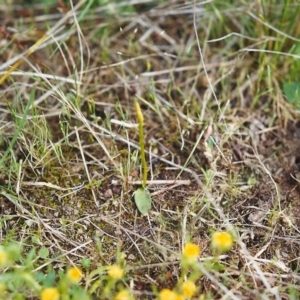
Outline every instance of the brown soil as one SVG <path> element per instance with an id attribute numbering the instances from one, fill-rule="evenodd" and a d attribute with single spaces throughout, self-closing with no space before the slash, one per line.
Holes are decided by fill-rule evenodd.
<path id="1" fill-rule="evenodd" d="M 69 259 L 75 263 L 88 256 L 92 262 L 91 270 L 100 264 L 110 264 L 116 261 L 116 248 L 119 247 L 126 256 L 129 277 L 134 280 L 134 289 L 142 300 L 145 292 L 151 292 L 154 283 L 159 288 L 174 287 L 180 272 L 177 254 L 181 252 L 183 232 L 201 246 L 203 259 L 212 255 L 209 245 L 211 232 L 215 229 L 227 229 L 211 200 L 215 201 L 233 226 L 251 255 L 261 260 L 259 264 L 272 286 L 280 284 L 282 291 L 281 298 L 286 299 L 289 284 L 299 285 L 299 279 L 295 274 L 299 273 L 300 183 L 300 122 L 293 108 L 282 100 L 272 99 L 268 96 L 260 97 L 254 106 L 252 90 L 248 87 L 241 89 L 241 98 L 234 78 L 247 64 L 252 65 L 259 57 L 224 59 L 209 45 L 206 59 L 210 78 L 214 83 L 225 71 L 234 70 L 226 79 L 227 87 L 217 87 L 220 110 L 216 101 L 209 97 L 209 103 L 204 104 L 209 88 L 203 69 L 198 70 L 199 54 L 196 46 L 192 45 L 190 55 L 185 52 L 190 37 L 195 40 L 192 15 L 177 17 L 167 16 L 163 17 L 141 12 L 140 19 L 150 26 L 152 21 L 167 32 L 168 38 L 153 32 L 144 44 L 140 42 L 147 29 L 131 17 L 107 24 L 103 36 L 110 37 L 99 42 L 95 37 L 104 17 L 82 24 L 82 29 L 91 54 L 89 70 L 83 77 L 83 84 L 76 100 L 86 122 L 59 100 L 55 92 L 35 107 L 40 122 L 27 120 L 8 160 L 1 167 L 0 183 L 1 187 L 0 210 L 2 223 L 1 240 L 13 229 L 15 240 L 26 240 L 28 248 L 32 234 L 38 234 L 42 244 L 49 246 L 51 258 L 67 252 L 66 257 L 52 265 L 55 270 L 65 265 Z M 126 128 L 110 121 L 115 120 L 136 122 L 133 101 L 136 94 L 152 105 L 141 103 L 145 121 L 146 149 L 153 154 L 146 157 L 154 180 L 191 180 L 190 185 L 149 185 L 153 203 L 149 216 L 140 216 L 133 200 L 133 194 L 137 187 L 133 182 L 140 179 L 140 164 L 134 153 L 138 144 L 138 131 L 134 128 Z M 224 284 L 242 299 L 257 299 L 265 287 L 249 264 L 238 243 L 223 261 L 228 267 Z M 10 80 L 2 86 L 0 112 L 2 130 L 0 150 L 3 156 L 17 128 L 13 113 L 22 113 L 31 87 L 21 89 L 24 96 L 18 95 Z M 50 47 L 41 50 L 29 57 L 43 72 L 71 78 L 62 56 L 59 52 L 49 56 L 54 50 Z M 199 282 L 199 293 L 210 293 L 214 299 L 220 299 L 223 294 L 206 275 Z M 39 37 L 34 34 L 34 41 L 18 39 L 1 56 L 3 62 L 20 52 L 18 44 L 26 48 Z M 38 83 L 27 76 L 14 76 L 15 82 L 37 86 L 36 100 L 50 88 L 45 82 Z M 81 55 L 76 32 L 65 42 L 79 69 Z M 194 148 L 193 154 L 187 166 L 189 171 L 181 171 L 160 158 L 183 167 Z M 13 13 L 5 16 L 5 24 L 18 24 Z M 211 137 L 216 141 L 209 157 L 206 143 Z M 62 88 L 65 93 L 73 94 L 74 85 L 66 83 Z M 124 61 L 129 57 L 133 59 L 119 66 L 104 68 L 99 67 Z M 49 136 L 42 142 L 39 133 L 49 128 Z M 21 163 L 21 174 L 11 168 L 14 162 Z M 96 246 L 95 237 L 101 241 L 102 249 L 100 254 Z M 20 68 L 24 71 L 31 71 L 29 64 L 23 63 Z M 232 96 L 228 108 L 226 102 L 231 88 Z M 9 38 L 2 35 L 2 45 L 9 42 Z M 221 274 L 214 274 L 221 282 L 225 277 Z M 250 67 L 247 72 L 254 76 L 256 71 Z M 66 140 L 63 127 L 71 134 Z M 203 106 L 206 106 L 204 117 L 200 118 Z M 112 160 L 105 154 L 104 147 L 111 154 Z M 36 11 L 27 25 L 35 21 Z M 86 44 L 83 57 L 88 60 Z M 95 136 L 101 139 L 104 146 L 100 146 Z M 212 198 L 208 200 L 203 185 Z M 97 124 L 108 131 L 102 133 Z M 189 70 L 181 71 L 186 66 L 192 66 Z M 164 52 L 175 56 L 166 57 Z M 69 67 L 74 67 L 68 58 Z M 209 172 L 214 175 L 208 179 Z M 82 157 L 83 148 L 85 164 Z"/>

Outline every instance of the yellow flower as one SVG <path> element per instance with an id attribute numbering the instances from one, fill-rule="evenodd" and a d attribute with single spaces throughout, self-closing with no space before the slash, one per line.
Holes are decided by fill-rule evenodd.
<path id="1" fill-rule="evenodd" d="M 224 252 L 228 251 L 232 248 L 233 244 L 233 239 L 231 235 L 227 232 L 216 232 L 212 235 L 211 248 L 219 252 Z"/>
<path id="2" fill-rule="evenodd" d="M 58 290 L 56 288 L 50 287 L 49 288 L 45 288 L 41 293 L 41 300 L 59 300 L 60 296 Z"/>
<path id="3" fill-rule="evenodd" d="M 113 265 L 108 267 L 108 275 L 112 278 L 117 280 L 122 278 L 124 274 L 124 270 L 120 267 L 117 265 Z"/>
<path id="4" fill-rule="evenodd" d="M 76 267 L 74 267 L 70 268 L 67 272 L 67 278 L 74 284 L 78 284 L 81 279 L 83 275 L 81 270 L 80 269 Z"/>
<path id="5" fill-rule="evenodd" d="M 194 295 L 196 291 L 196 287 L 194 282 L 189 280 L 184 282 L 183 282 L 181 287 L 184 295 L 185 296 L 189 298 L 190 298 Z"/>
<path id="6" fill-rule="evenodd" d="M 183 295 L 177 294 L 175 298 L 175 300 L 185 300 L 185 297 Z"/>
<path id="7" fill-rule="evenodd" d="M 177 294 L 175 292 L 168 289 L 162 289 L 164 290 L 160 291 L 159 296 L 159 300 L 176 300 L 177 296 Z"/>
<path id="8" fill-rule="evenodd" d="M 183 254 L 185 258 L 192 261 L 196 261 L 200 254 L 200 249 L 198 245 L 191 243 L 187 243 L 184 248 L 183 250 Z"/>
<path id="9" fill-rule="evenodd" d="M 123 290 L 123 291 L 118 292 L 115 297 L 114 300 L 131 300 L 132 298 L 132 296 L 130 294 L 127 290 Z"/>
<path id="10" fill-rule="evenodd" d="M 0 247 L 0 267 L 3 266 L 5 266 L 9 264 L 9 257 L 7 251 L 5 251 L 3 247 Z"/>

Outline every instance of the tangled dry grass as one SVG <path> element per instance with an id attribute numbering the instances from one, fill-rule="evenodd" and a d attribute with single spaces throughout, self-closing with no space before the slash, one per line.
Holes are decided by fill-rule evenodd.
<path id="1" fill-rule="evenodd" d="M 300 187 L 300 131 L 299 113 L 286 99 L 282 91 L 282 84 L 292 79 L 299 80 L 299 24 L 293 21 L 299 10 L 299 4 L 291 1 L 255 1 L 247 6 L 242 0 L 224 4 L 219 1 L 125 1 L 100 5 L 83 0 L 76 4 L 59 2 L 48 7 L 33 5 L 26 9 L 21 5 L 0 5 L 1 35 L 0 167 L 1 239 L 3 244 L 14 241 L 22 242 L 24 252 L 45 247 L 49 250 L 48 258 L 36 257 L 33 270 L 46 272 L 49 266 L 57 271 L 88 257 L 91 261 L 91 270 L 98 265 L 115 264 L 117 248 L 125 255 L 128 283 L 137 299 L 154 299 L 153 289 L 172 288 L 177 281 L 180 271 L 178 260 L 183 246 L 189 240 L 202 248 L 200 261 L 204 264 L 214 259 L 209 245 L 212 232 L 222 229 L 231 232 L 236 240 L 234 248 L 228 254 L 220 256 L 220 263 L 214 268 L 200 270 L 203 275 L 197 282 L 201 299 L 298 299 L 300 287 L 299 267 Z M 139 139 L 133 99 L 138 99 L 143 111 L 146 149 L 149 171 L 147 184 L 152 197 L 152 208 L 147 216 L 141 216 L 131 198 L 140 183 Z"/>

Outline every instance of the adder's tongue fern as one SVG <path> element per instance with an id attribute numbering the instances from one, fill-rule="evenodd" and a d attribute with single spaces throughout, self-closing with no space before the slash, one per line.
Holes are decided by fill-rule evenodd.
<path id="1" fill-rule="evenodd" d="M 149 211 L 151 208 L 151 196 L 149 192 L 146 187 L 147 177 L 147 166 L 145 154 L 145 148 L 144 141 L 143 128 L 144 120 L 142 112 L 139 104 L 137 100 L 135 100 L 135 108 L 138 121 L 139 125 L 139 136 L 140 150 L 140 154 L 142 165 L 142 174 L 143 172 L 142 186 L 135 191 L 134 196 L 135 202 L 139 211 L 142 215 L 147 215 Z"/>
<path id="2" fill-rule="evenodd" d="M 140 154 L 143 172 L 142 184 L 143 188 L 145 188 L 147 179 L 147 166 L 145 154 L 144 136 L 143 132 L 144 118 L 139 104 L 137 100 L 135 100 L 135 108 L 138 121 L 139 125 L 139 138 L 140 150 Z"/>

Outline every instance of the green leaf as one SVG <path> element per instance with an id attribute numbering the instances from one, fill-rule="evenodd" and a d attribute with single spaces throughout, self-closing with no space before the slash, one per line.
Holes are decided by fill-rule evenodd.
<path id="1" fill-rule="evenodd" d="M 142 215 L 146 215 L 151 208 L 151 198 L 150 194 L 148 190 L 143 188 L 144 187 L 141 187 L 135 191 L 134 196 L 135 202 L 139 211 Z"/>
<path id="2" fill-rule="evenodd" d="M 218 271 L 216 272 L 221 272 L 225 271 L 226 267 L 225 269 L 225 266 L 218 262 L 214 262 L 211 266 L 211 270 Z"/>
<path id="3" fill-rule="evenodd" d="M 36 235 L 35 235 L 31 237 L 31 241 L 35 244 L 40 245 L 42 244 L 38 236 Z"/>
<path id="4" fill-rule="evenodd" d="M 45 247 L 44 246 L 42 247 L 41 248 L 38 253 L 39 257 L 40 257 L 44 259 L 46 259 L 49 255 L 49 250 Z"/>
<path id="5" fill-rule="evenodd" d="M 90 267 L 91 265 L 91 260 L 88 258 L 82 258 L 81 261 L 81 265 L 86 268 Z"/>
<path id="6" fill-rule="evenodd" d="M 300 83 L 298 82 L 285 82 L 283 85 L 283 91 L 286 97 L 288 102 L 292 104 L 298 109 L 300 109 Z"/>

